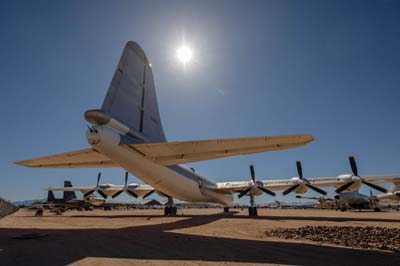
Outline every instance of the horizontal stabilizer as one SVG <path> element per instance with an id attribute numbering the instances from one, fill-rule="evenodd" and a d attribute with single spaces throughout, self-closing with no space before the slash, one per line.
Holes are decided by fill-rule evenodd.
<path id="1" fill-rule="evenodd" d="M 201 161 L 235 156 L 274 151 L 296 148 L 307 144 L 314 140 L 313 136 L 309 135 L 289 135 L 285 136 L 262 137 L 248 138 L 222 139 L 194 141 L 159 143 L 135 144 L 129 145 L 143 154 L 148 158 L 162 165 L 173 165 Z"/>
<path id="2" fill-rule="evenodd" d="M 309 135 L 289 135 L 285 136 L 262 137 L 248 138 L 222 139 L 193 141 L 152 143 L 142 144 L 130 144 L 129 146 L 142 154 L 148 159 L 165 166 L 230 157 L 239 155 L 243 155 L 296 148 L 307 144 L 314 140 L 313 136 Z M 16 162 L 17 164 L 29 167 L 58 168 L 95 168 L 120 167 L 107 157 L 101 153 L 93 149 L 86 149 L 28 160 Z"/>
<path id="3" fill-rule="evenodd" d="M 107 157 L 101 153 L 93 149 L 84 149 L 81 150 L 63 153 L 55 155 L 48 156 L 36 158 L 34 159 L 15 162 L 16 164 L 28 167 L 43 168 L 95 168 L 116 167 L 120 167 L 113 162 Z"/>

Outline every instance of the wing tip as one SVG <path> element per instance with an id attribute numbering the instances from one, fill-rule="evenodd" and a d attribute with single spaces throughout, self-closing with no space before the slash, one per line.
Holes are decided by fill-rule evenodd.
<path id="1" fill-rule="evenodd" d="M 24 160 L 25 161 L 17 161 L 13 163 L 20 166 L 31 167 L 33 167 L 29 165 L 28 161 Z"/>

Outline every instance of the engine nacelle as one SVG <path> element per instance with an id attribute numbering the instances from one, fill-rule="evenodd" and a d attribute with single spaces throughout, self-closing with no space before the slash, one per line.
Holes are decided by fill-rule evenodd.
<path id="1" fill-rule="evenodd" d="M 299 177 L 295 177 L 291 178 L 293 185 L 300 185 L 293 191 L 298 194 L 303 194 L 307 192 L 308 191 L 308 187 L 305 185 L 305 181 Z"/>
<path id="2" fill-rule="evenodd" d="M 345 183 L 353 181 L 355 183 L 345 190 L 349 192 L 354 192 L 358 190 L 361 186 L 362 185 L 361 178 L 352 174 L 342 174 L 337 176 L 337 180 L 341 182 Z M 334 187 L 339 187 L 342 185 L 338 185 Z"/>

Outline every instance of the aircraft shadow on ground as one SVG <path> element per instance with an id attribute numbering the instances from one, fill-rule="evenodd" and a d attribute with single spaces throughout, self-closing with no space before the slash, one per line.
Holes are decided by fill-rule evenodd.
<path id="1" fill-rule="evenodd" d="M 376 222 L 391 222 L 400 223 L 400 219 L 379 218 L 357 217 L 340 217 L 318 216 L 279 216 L 275 215 L 255 216 L 250 216 L 243 214 L 238 214 L 238 211 L 231 211 L 229 214 L 221 213 L 210 215 L 200 215 L 202 214 L 194 215 L 178 215 L 175 217 L 189 218 L 212 217 L 224 218 L 237 219 L 251 219 L 274 220 L 288 220 L 321 221 L 344 222 L 353 221 Z M 160 214 L 144 215 L 139 215 L 135 214 L 131 215 L 120 214 L 112 215 L 86 215 L 73 215 L 67 217 L 82 218 L 101 218 L 110 219 L 133 218 L 160 218 L 165 216 L 161 214 L 162 210 L 160 210 Z M 47 217 L 52 218 L 57 216 L 44 216 L 43 218 Z M 58 216 L 60 217 L 65 217 L 63 216 Z"/>
<path id="2" fill-rule="evenodd" d="M 399 223 L 400 219 L 377 218 L 355 217 L 338 217 L 316 216 L 282 216 L 270 215 L 264 216 L 250 217 L 246 215 L 236 215 L 231 218 L 244 219 L 254 219 L 277 220 L 291 220 L 318 221 L 324 221 L 341 222 L 354 221 L 377 222 L 392 222 Z"/>
<path id="3" fill-rule="evenodd" d="M 204 225 L 218 220 L 227 215 L 206 215 L 192 216 L 185 219 L 167 223 L 112 229 L 20 229 L 0 228 L 0 259 L 1 265 L 64 265 L 73 263 L 88 257 L 116 258 L 152 260 L 168 260 L 228 262 L 287 264 L 296 265 L 395 265 L 400 263 L 400 255 L 393 253 L 352 249 L 328 246 L 319 246 L 310 244 L 254 240 L 234 239 L 222 237 L 193 235 L 171 232 L 170 230 L 194 227 Z M 15 236 L 29 233 L 48 234 L 48 236 L 40 239 L 21 240 L 11 239 Z"/>

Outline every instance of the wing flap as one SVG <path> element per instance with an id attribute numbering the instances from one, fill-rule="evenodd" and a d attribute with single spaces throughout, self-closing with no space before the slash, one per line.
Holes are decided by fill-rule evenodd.
<path id="1" fill-rule="evenodd" d="M 15 162 L 16 164 L 28 167 L 43 168 L 97 168 L 116 167 L 120 167 L 113 162 L 107 157 L 101 153 L 93 149 L 84 149 L 81 150 L 69 152 L 27 160 Z"/>
<path id="2" fill-rule="evenodd" d="M 290 135 L 286 136 L 261 137 L 251 138 L 221 139 L 196 141 L 178 142 L 155 143 L 141 144 L 132 144 L 131 147 L 142 153 L 146 157 L 162 165 L 173 165 L 201 161 L 256 153 L 289 149 L 296 148 L 307 144 L 314 140 L 313 136 L 309 135 Z"/>

